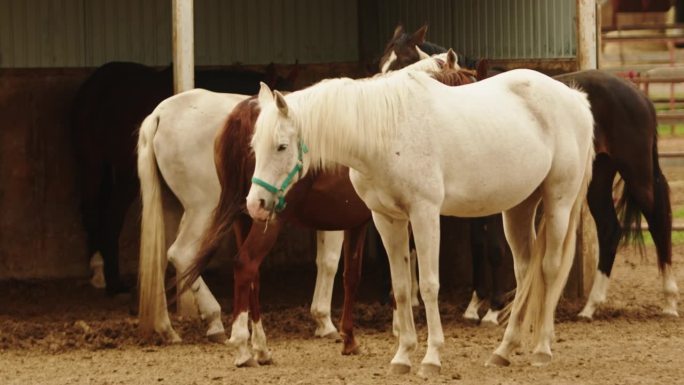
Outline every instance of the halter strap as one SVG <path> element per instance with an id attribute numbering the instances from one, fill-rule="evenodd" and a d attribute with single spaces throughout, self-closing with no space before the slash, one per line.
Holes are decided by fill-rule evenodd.
<path id="1" fill-rule="evenodd" d="M 300 174 L 300 178 L 303 167 L 303 154 L 308 153 L 308 147 L 300 140 L 298 144 L 298 161 L 290 172 L 289 172 L 279 188 L 261 179 L 253 177 L 251 182 L 262 187 L 276 196 L 277 202 L 274 208 L 276 212 L 280 212 L 285 209 L 286 205 L 285 198 L 285 191 L 293 181 L 295 175 Z"/>

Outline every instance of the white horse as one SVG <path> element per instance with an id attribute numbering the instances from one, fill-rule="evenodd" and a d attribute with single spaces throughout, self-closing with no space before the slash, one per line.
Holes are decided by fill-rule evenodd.
<path id="1" fill-rule="evenodd" d="M 411 370 L 410 353 L 416 348 L 417 340 L 409 299 L 410 281 L 408 269 L 408 221 L 412 226 L 418 254 L 421 296 L 425 305 L 428 327 L 428 347 L 418 375 L 427 376 L 438 373 L 441 367 L 440 349 L 444 341 L 437 303 L 438 287 L 439 214 L 467 217 L 487 215 L 503 211 L 507 239 L 513 251 L 518 288 L 503 341 L 487 363 L 493 365 L 507 365 L 512 353 L 522 342 L 522 331 L 533 329 L 533 365 L 550 362 L 554 312 L 573 260 L 577 219 L 591 174 L 593 121 L 586 95 L 546 76 L 530 70 L 515 70 L 472 85 L 448 88 L 422 72 L 404 71 L 365 80 L 337 79 L 324 81 L 307 89 L 284 96 L 276 91 L 273 95 L 264 83 L 259 96 L 262 109 L 252 141 L 256 159 L 254 179 L 261 183 L 252 185 L 247 198 L 248 211 L 254 219 L 265 221 L 272 215 L 275 198 L 263 185 L 279 185 L 300 163 L 300 149 L 305 145 L 309 152 L 303 156 L 304 171 L 332 167 L 338 163 L 350 167 L 350 176 L 356 190 L 373 213 L 373 218 L 388 252 L 399 321 L 399 347 L 391 363 L 391 372 L 405 373 Z M 544 220 L 537 233 L 534 224 L 534 213 L 540 201 L 544 203 Z"/>
<path id="2" fill-rule="evenodd" d="M 201 238 L 219 198 L 220 187 L 213 159 L 214 136 L 223 126 L 230 111 L 248 96 L 216 93 L 200 89 L 195 89 L 171 97 L 162 102 L 143 122 L 140 129 L 138 147 L 138 171 L 141 183 L 141 193 L 143 203 L 139 278 L 140 288 L 139 316 L 141 329 L 146 332 L 156 331 L 168 342 L 180 342 L 180 338 L 173 328 L 168 315 L 164 284 L 164 275 L 167 257 L 177 271 L 183 272 L 190 266 L 201 242 Z M 328 232 L 319 231 L 317 235 L 318 239 L 317 258 L 318 274 L 311 310 L 317 323 L 316 336 L 340 338 L 331 320 L 330 305 L 332 294 L 332 284 L 344 238 L 342 231 Z M 211 341 L 222 343 L 227 340 L 221 319 L 221 307 L 200 277 L 192 286 L 192 294 L 199 309 L 201 318 L 208 323 L 207 336 Z M 166 253 L 165 231 L 159 171 L 169 188 L 182 204 L 184 211 L 175 240 Z"/>

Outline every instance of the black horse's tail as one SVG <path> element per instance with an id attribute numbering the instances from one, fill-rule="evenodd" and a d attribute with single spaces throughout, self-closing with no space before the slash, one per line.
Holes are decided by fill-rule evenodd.
<path id="1" fill-rule="evenodd" d="M 671 264 L 671 241 L 672 219 L 669 184 L 659 165 L 659 157 L 657 145 L 657 131 L 654 126 L 654 136 L 652 150 L 653 184 L 652 188 L 653 194 L 653 202 L 651 218 L 649 220 L 649 231 L 652 235 L 657 251 L 659 268 L 661 272 L 665 266 Z M 643 232 L 641 227 L 642 211 L 626 184 L 617 205 L 618 216 L 623 230 L 622 236 L 625 243 L 632 243 L 638 246 L 643 255 L 644 247 Z M 655 123 L 655 112 L 653 118 Z"/>

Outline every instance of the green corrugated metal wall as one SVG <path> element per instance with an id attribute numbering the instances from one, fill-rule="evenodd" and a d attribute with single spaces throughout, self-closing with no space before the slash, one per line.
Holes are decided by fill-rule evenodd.
<path id="1" fill-rule="evenodd" d="M 398 22 L 403 22 L 408 29 L 414 29 L 426 22 L 430 23 L 429 40 L 470 55 L 500 59 L 523 58 L 573 58 L 576 50 L 575 19 L 575 0 L 244 0 L 195 0 L 195 42 L 196 65 L 288 63 L 347 62 L 378 55 Z M 64 67 L 97 66 L 112 60 L 130 60 L 152 65 L 166 65 L 171 61 L 170 0 L 0 0 L 0 67 Z"/>

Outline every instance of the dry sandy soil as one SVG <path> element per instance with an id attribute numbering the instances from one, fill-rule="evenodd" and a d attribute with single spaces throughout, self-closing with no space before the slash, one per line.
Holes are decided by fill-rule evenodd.
<path id="1" fill-rule="evenodd" d="M 592 323 L 576 321 L 575 316 L 583 304 L 564 300 L 559 306 L 554 361 L 545 368 L 529 367 L 529 351 L 523 350 L 508 368 L 486 368 L 483 364 L 502 337 L 503 328 L 485 328 L 463 322 L 460 317 L 465 305 L 465 295 L 442 295 L 441 310 L 446 342 L 442 357 L 443 368 L 440 376 L 425 381 L 413 373 L 403 376 L 387 375 L 388 364 L 394 352 L 395 341 L 390 332 L 390 308 L 373 300 L 362 300 L 355 313 L 358 327 L 357 337 L 362 346 L 362 354 L 351 357 L 340 356 L 341 344 L 312 338 L 314 326 L 308 314 L 307 299 L 310 295 L 311 276 L 296 288 L 286 286 L 299 279 L 277 280 L 262 290 L 265 311 L 264 320 L 275 362 L 272 366 L 242 369 L 233 367 L 232 350 L 226 346 L 209 343 L 203 337 L 204 328 L 199 321 L 174 321 L 185 341 L 182 345 L 162 345 L 156 340 L 143 340 L 137 334 L 135 317 L 130 315 L 131 299 L 124 296 L 110 298 L 88 287 L 85 281 L 27 282 L 4 282 L 0 287 L 0 384 L 340 384 L 454 383 L 459 384 L 684 384 L 684 320 L 660 316 L 661 296 L 653 246 L 649 246 L 644 259 L 631 249 L 622 249 L 616 263 L 608 303 L 603 306 Z M 665 171 L 672 183 L 674 207 L 684 205 L 684 167 L 674 167 Z M 426 329 L 421 309 L 417 316 L 420 344 L 413 357 L 416 367 L 424 354 Z M 684 246 L 681 242 L 673 248 L 676 277 L 683 286 L 684 270 L 681 266 Z M 684 141 L 664 141 L 662 148 L 682 149 Z M 229 312 L 228 298 L 221 296 L 222 305 Z M 229 325 L 229 316 L 224 316 L 224 324 Z"/>

